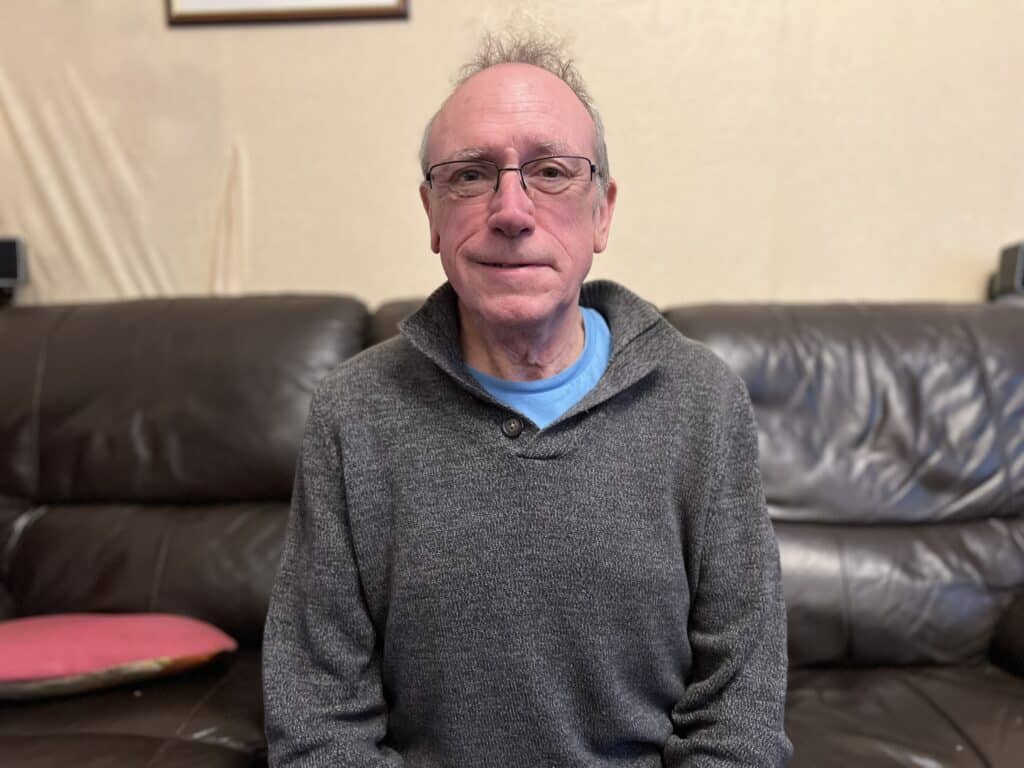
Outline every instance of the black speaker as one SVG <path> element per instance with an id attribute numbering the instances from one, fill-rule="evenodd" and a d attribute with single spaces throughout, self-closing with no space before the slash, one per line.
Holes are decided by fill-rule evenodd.
<path id="1" fill-rule="evenodd" d="M 12 299 L 18 286 L 28 282 L 27 263 L 24 244 L 16 238 L 0 238 L 0 304 L 4 304 Z"/>
<path id="2" fill-rule="evenodd" d="M 1024 295 L 1024 242 L 1019 242 L 1006 247 L 1001 251 L 999 265 L 997 271 L 991 276 L 989 284 L 989 299 L 993 300 L 1001 296 L 1010 295 Z"/>

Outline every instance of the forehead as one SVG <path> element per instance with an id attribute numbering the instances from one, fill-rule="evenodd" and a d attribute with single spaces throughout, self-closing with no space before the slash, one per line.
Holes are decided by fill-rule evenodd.
<path id="1" fill-rule="evenodd" d="M 489 154 L 502 155 L 514 149 L 522 161 L 530 154 L 553 151 L 575 154 L 590 154 L 593 148 L 594 124 L 587 110 L 576 95 L 560 78 L 545 70 L 527 64 L 501 64 L 476 74 L 457 89 L 444 104 L 433 125 L 428 146 L 431 162 L 437 162 L 468 150 L 478 150 Z"/>

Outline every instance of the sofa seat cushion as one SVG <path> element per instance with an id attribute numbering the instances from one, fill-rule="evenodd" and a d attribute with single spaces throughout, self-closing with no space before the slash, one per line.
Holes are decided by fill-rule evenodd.
<path id="1" fill-rule="evenodd" d="M 207 663 L 219 654 L 237 650 L 237 643 L 217 628 L 189 617 L 157 613 L 123 614 L 78 613 L 28 617 L 0 622 L 0 699 L 26 699 L 82 692 L 176 673 Z"/>
<path id="2" fill-rule="evenodd" d="M 260 689 L 260 651 L 245 648 L 231 656 L 182 675 L 64 698 L 0 704 L 0 750 L 5 768 L 45 765 L 55 768 L 108 765 L 147 765 L 160 768 L 204 766 L 265 766 L 265 747 Z"/>
<path id="3" fill-rule="evenodd" d="M 195 742 L 136 736 L 73 733 L 69 734 L 47 734 L 45 743 L 41 743 L 36 736 L 13 736 L 0 738 L 0 748 L 4 756 L 4 765 L 17 766 L 44 766 L 86 768 L 110 768 L 114 766 L 160 768 L 244 768 L 259 764 L 248 754 Z"/>
<path id="4" fill-rule="evenodd" d="M 791 670 L 787 703 L 787 731 L 797 748 L 789 768 L 886 768 L 890 766 L 942 766 L 946 768 L 1019 768 L 1024 750 L 1024 681 L 991 665 L 973 666 Z"/>

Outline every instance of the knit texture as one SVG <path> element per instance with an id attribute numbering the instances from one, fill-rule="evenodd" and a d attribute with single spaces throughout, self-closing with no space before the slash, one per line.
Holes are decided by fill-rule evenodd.
<path id="1" fill-rule="evenodd" d="M 460 359 L 456 296 L 446 284 L 402 328 L 402 336 L 365 351 L 338 367 L 315 392 L 297 473 L 286 545 L 266 624 L 264 658 L 266 725 L 272 766 L 495 768 L 547 766 L 709 767 L 782 765 L 791 749 L 782 729 L 786 676 L 785 627 L 777 549 L 763 500 L 752 411 L 743 383 L 705 347 L 684 338 L 648 304 L 614 283 L 586 283 L 580 302 L 601 312 L 612 330 L 612 357 L 599 385 L 551 426 L 507 436 L 501 425 L 513 414 L 479 387 Z"/>

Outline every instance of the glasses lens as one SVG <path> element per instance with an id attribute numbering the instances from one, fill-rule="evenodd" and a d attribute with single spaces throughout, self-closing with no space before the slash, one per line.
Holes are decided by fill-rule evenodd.
<path id="1" fill-rule="evenodd" d="M 490 192 L 494 189 L 496 183 L 497 169 L 495 165 L 483 162 L 471 161 L 446 163 L 435 167 L 431 173 L 432 183 L 443 192 L 447 192 L 460 197 L 469 197 L 476 196 Z"/>
<path id="2" fill-rule="evenodd" d="M 582 181 L 589 181 L 590 173 L 590 162 L 584 158 L 574 157 L 548 157 L 531 161 L 523 165 L 523 172 L 528 187 L 549 194 L 556 194 L 564 191 L 572 185 Z"/>

